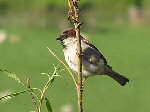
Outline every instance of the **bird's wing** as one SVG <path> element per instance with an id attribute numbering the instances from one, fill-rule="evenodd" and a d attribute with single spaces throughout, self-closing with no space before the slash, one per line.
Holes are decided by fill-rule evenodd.
<path id="1" fill-rule="evenodd" d="M 101 62 L 106 65 L 107 65 L 107 61 L 106 60 L 102 54 L 96 50 L 90 47 L 86 47 L 88 48 L 83 49 L 83 56 L 84 58 L 82 59 L 87 59 L 85 60 L 91 63 L 91 64 L 95 64 L 95 65 L 100 62 Z"/>
<path id="2" fill-rule="evenodd" d="M 96 64 L 98 62 L 102 62 L 106 65 L 107 65 L 107 61 L 106 60 L 102 54 L 103 53 L 100 53 L 98 49 L 92 44 L 89 42 L 87 41 L 89 40 L 83 39 L 82 38 L 83 43 L 84 43 L 88 46 L 84 49 L 83 50 L 83 54 L 84 58 L 92 64 Z"/>

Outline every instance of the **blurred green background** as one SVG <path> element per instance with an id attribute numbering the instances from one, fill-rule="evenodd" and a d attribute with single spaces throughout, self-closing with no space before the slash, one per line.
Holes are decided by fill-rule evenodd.
<path id="1" fill-rule="evenodd" d="M 150 0 L 95 0 L 91 1 L 87 0 L 81 0 L 81 18 L 84 23 L 82 27 L 82 31 L 85 36 L 86 34 L 90 41 L 98 47 L 113 68 L 120 73 L 125 75 L 130 79 L 130 83 L 123 87 L 110 78 L 103 76 L 98 76 L 88 79 L 84 87 L 84 104 L 85 112 L 149 112 L 150 108 L 150 88 L 149 90 L 150 80 L 149 74 L 150 68 L 150 63 L 149 59 L 150 55 Z M 53 72 L 53 64 L 57 65 L 59 64 L 62 70 L 64 68 L 48 51 L 46 47 L 50 47 L 60 58 L 64 60 L 62 48 L 60 44 L 56 40 L 56 39 L 64 29 L 72 26 L 67 20 L 67 10 L 68 12 L 67 0 L 0 0 L 0 68 L 9 70 L 17 74 L 22 80 L 26 81 L 27 77 L 31 79 L 32 87 L 38 87 L 42 88 L 47 78 L 39 73 L 45 72 Z M 77 112 L 76 95 L 73 82 L 69 74 L 65 71 L 59 75 L 62 75 L 66 81 L 60 78 L 56 79 L 50 88 L 47 95 L 51 102 L 54 112 L 63 112 L 62 109 L 66 105 L 71 105 L 74 111 L 72 112 Z M 0 102 L 0 112 L 28 112 L 35 109 L 34 108 L 29 94 L 24 94 L 6 101 Z M 0 73 L 0 97 L 6 94 L 24 89 L 22 86 L 2 73 Z M 45 107 L 43 112 L 46 112 Z"/>

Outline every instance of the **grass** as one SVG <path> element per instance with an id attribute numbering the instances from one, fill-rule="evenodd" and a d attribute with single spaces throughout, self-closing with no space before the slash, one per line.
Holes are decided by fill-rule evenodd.
<path id="1" fill-rule="evenodd" d="M 118 25 L 116 26 L 114 25 L 105 32 L 101 33 L 101 32 L 92 33 L 84 32 L 89 36 L 91 41 L 96 45 L 105 56 L 108 61 L 113 68 L 120 73 L 130 78 L 130 82 L 126 87 L 122 87 L 113 80 L 107 77 L 103 76 L 98 76 L 88 79 L 85 85 L 84 98 L 84 106 L 86 112 L 130 112 L 148 112 L 150 109 L 149 105 L 150 101 L 149 97 L 150 97 L 149 91 L 150 79 L 149 75 L 150 65 L 149 59 L 150 55 L 150 45 L 149 43 L 150 27 L 143 26 L 137 27 L 133 27 L 126 25 Z M 56 65 L 59 64 L 55 58 L 49 53 L 46 47 L 50 47 L 60 58 L 64 60 L 62 49 L 61 45 L 56 41 L 56 37 L 58 37 L 61 31 L 44 28 L 40 28 L 9 26 L 0 26 L 0 30 L 3 30 L 7 33 L 8 37 L 4 43 L 0 44 L 0 68 L 5 69 L 14 72 L 25 81 L 29 77 L 31 78 L 31 82 L 33 87 L 42 87 L 46 78 L 39 73 L 44 72 L 53 72 L 53 68 L 52 63 Z M 61 74 L 67 82 L 67 85 L 61 78 L 57 78 L 53 84 L 50 88 L 48 93 L 48 97 L 51 101 L 54 112 L 60 112 L 60 107 L 68 103 L 73 105 L 75 110 L 77 110 L 76 99 L 76 95 L 73 82 L 69 74 L 65 71 Z M 16 112 L 27 112 L 30 110 L 35 110 L 31 100 L 30 95 L 26 94 L 25 95 L 21 95 L 6 102 L 0 102 L 0 112 L 12 112 L 13 109 Z M 18 85 L 15 81 L 0 73 L 1 78 L 0 79 L 0 93 L 6 90 L 13 91 L 22 90 L 22 86 Z M 14 35 L 20 40 L 17 42 L 12 42 L 11 39 L 12 35 Z"/>

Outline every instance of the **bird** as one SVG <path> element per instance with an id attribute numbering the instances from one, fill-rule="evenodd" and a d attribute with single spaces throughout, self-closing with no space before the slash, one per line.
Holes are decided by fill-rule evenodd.
<path id="1" fill-rule="evenodd" d="M 84 37 L 80 35 L 81 42 L 82 54 L 82 76 L 85 80 L 86 79 L 89 77 L 99 75 L 106 75 L 110 77 L 116 81 L 122 86 L 126 85 L 127 82 L 129 82 L 129 79 L 113 70 L 111 66 L 109 66 L 107 61 L 101 52 L 91 43 L 85 38 Z M 56 39 L 62 44 L 63 48 L 63 49 L 65 60 L 69 66 L 73 71 L 78 72 L 78 62 L 77 45 L 77 40 L 76 33 L 75 29 L 71 28 L 63 31 L 62 34 Z"/>

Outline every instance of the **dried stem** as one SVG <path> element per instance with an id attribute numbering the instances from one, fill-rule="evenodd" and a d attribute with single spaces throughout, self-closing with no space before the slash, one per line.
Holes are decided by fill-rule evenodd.
<path id="1" fill-rule="evenodd" d="M 78 92 L 77 90 L 78 94 L 78 106 L 79 112 L 83 112 L 83 101 L 82 103 L 83 99 L 82 101 L 83 91 L 82 76 L 82 50 L 81 45 L 80 32 L 80 28 L 82 24 L 81 25 L 79 13 L 80 9 L 79 11 L 79 5 L 78 7 L 79 0 L 68 0 L 69 11 L 68 15 L 69 13 L 68 18 L 69 20 L 74 23 L 76 33 L 77 41 L 77 46 L 78 62 Z"/>
<path id="2" fill-rule="evenodd" d="M 64 65 L 67 70 L 71 76 L 74 81 L 76 88 L 78 88 L 78 86 L 75 78 L 73 74 L 70 70 L 68 66 L 59 58 L 58 57 L 51 49 L 47 47 L 47 48 L 51 54 L 55 57 L 56 57 L 57 60 Z"/>
<path id="3" fill-rule="evenodd" d="M 39 112 L 37 104 L 34 96 L 32 91 L 30 83 L 30 79 L 27 79 L 28 89 L 29 87 L 31 98 L 32 96 L 32 101 L 35 107 L 36 111 L 37 112 Z"/>

